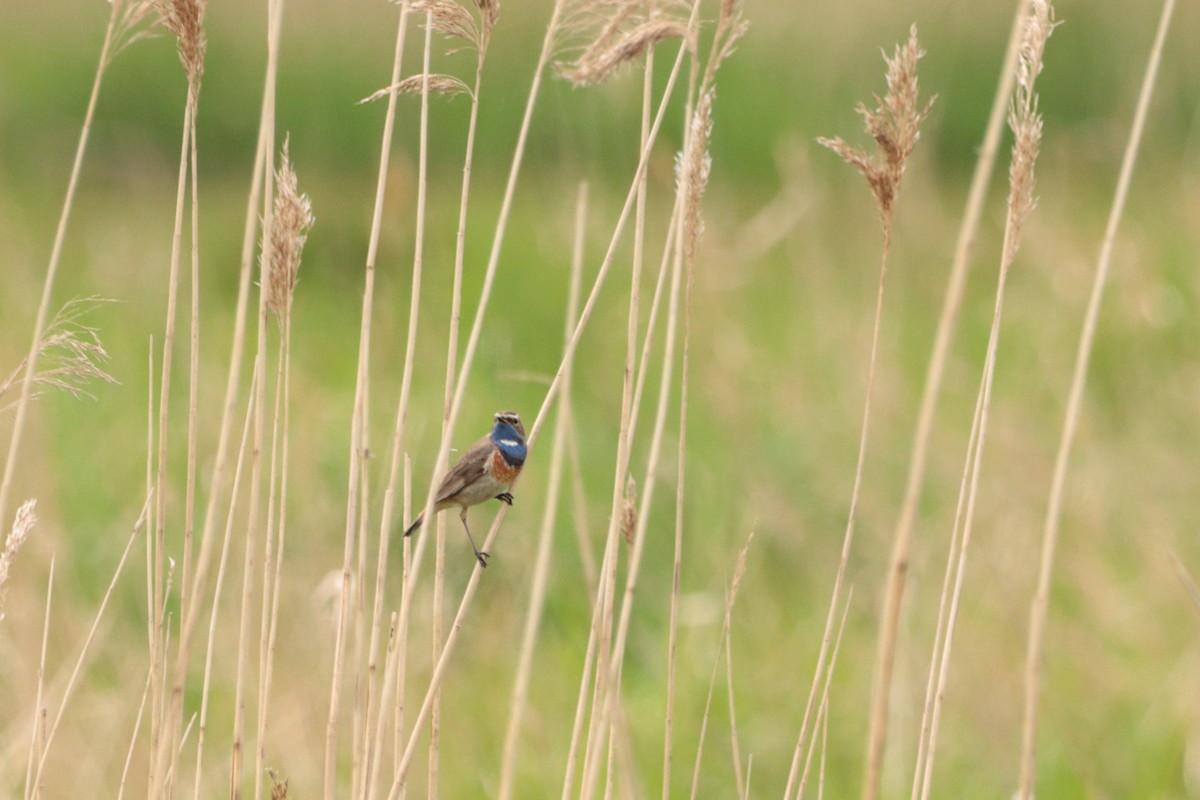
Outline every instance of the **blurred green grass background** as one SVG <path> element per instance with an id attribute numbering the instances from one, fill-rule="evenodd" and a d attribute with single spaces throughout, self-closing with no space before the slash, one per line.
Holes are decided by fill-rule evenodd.
<path id="1" fill-rule="evenodd" d="M 751 30 L 719 77 L 704 244 L 694 298 L 686 544 L 675 793 L 686 790 L 719 623 L 722 593 L 745 535 L 757 532 L 732 631 L 741 753 L 754 753 L 752 795 L 775 796 L 782 790 L 818 647 L 845 521 L 861 414 L 878 257 L 877 216 L 860 178 L 815 144 L 818 134 L 862 140 L 853 104 L 883 90 L 880 52 L 920 26 L 922 91 L 939 96 L 899 198 L 871 444 L 850 579 L 856 588 L 832 699 L 827 790 L 835 798 L 858 791 L 881 591 L 924 372 L 968 181 L 997 78 L 1012 8 L 925 0 L 912 3 L 746 4 Z M 1047 797 L 1181 797 L 1200 793 L 1197 610 L 1174 574 L 1169 555 L 1200 574 L 1200 287 L 1200 11 L 1184 5 L 1169 40 L 1105 303 L 1068 490 L 1052 603 L 1041 721 L 1038 794 Z M 1157 8 L 1110 2 L 1061 2 L 1039 87 L 1046 132 L 1038 170 L 1040 199 L 1010 282 L 976 529 L 934 784 L 937 797 L 992 797 L 1012 791 L 1016 772 L 1025 634 L 1051 466 L 1084 305 Z M 123 52 L 106 79 L 55 298 L 97 295 L 117 300 L 88 318 L 103 336 L 119 386 L 96 386 L 96 400 L 40 399 L 25 443 L 16 496 L 38 498 L 41 523 L 13 578 L 0 640 L 0 707 L 26 712 L 40 635 L 46 569 L 53 553 L 58 569 L 51 665 L 70 662 L 144 497 L 148 339 L 161 339 L 184 84 L 171 39 L 164 35 Z M 292 503 L 279 662 L 268 762 L 290 776 L 299 796 L 315 795 L 327 696 L 308 693 L 327 684 L 331 633 L 313 624 L 315 588 L 339 563 L 362 276 L 384 105 L 354 105 L 388 80 L 396 9 L 390 3 L 295 1 L 285 12 L 277 120 L 318 219 L 305 254 L 295 308 Z M 595 271 L 635 162 L 640 87 L 631 77 L 583 91 L 554 80 L 542 94 L 458 443 L 463 447 L 501 406 L 532 416 L 558 363 L 570 248 L 570 208 L 580 179 L 593 190 L 587 277 Z M 102 2 L 0 4 L 0 368 L 18 363 L 29 333 L 108 8 Z M 265 48 L 263 8 L 214 3 L 199 120 L 203 341 L 201 405 L 214 427 L 224 381 Z M 941 407 L 902 628 L 885 796 L 900 796 L 909 782 L 945 551 L 991 311 L 1005 188 L 998 168 Z M 494 786 L 545 478 L 534 459 L 500 540 L 446 687 L 442 783 L 447 798 L 486 795 Z M 446 324 L 467 100 L 434 101 L 426 275 L 411 420 L 416 492 L 424 491 L 439 430 Z M 590 614 L 564 506 L 519 783 L 529 798 L 557 792 Z M 463 311 L 473 314 L 508 164 L 549 3 L 504 5 L 484 79 Z M 78 755 L 58 786 L 90 771 L 99 786 L 115 785 L 138 701 L 144 657 L 145 587 L 131 570 L 57 748 Z M 381 253 L 372 352 L 372 440 L 385 451 L 403 364 L 415 195 L 417 100 L 401 103 Z M 623 684 L 642 789 L 658 792 L 672 526 L 668 479 L 655 509 Z M 575 393 L 592 536 L 603 533 L 612 479 L 628 286 L 627 263 L 612 276 L 580 350 Z M 732 795 L 725 702 L 715 703 L 701 796 Z M 681 119 L 675 108 L 650 169 L 659 237 Z M 467 579 L 468 552 L 450 525 L 450 598 Z M 435 70 L 467 75 L 472 57 L 438 49 Z M 175 413 L 175 442 L 183 442 L 185 414 Z"/>

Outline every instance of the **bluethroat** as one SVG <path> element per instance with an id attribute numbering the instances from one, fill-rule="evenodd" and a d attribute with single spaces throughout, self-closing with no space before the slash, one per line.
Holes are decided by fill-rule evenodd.
<path id="1" fill-rule="evenodd" d="M 508 490 L 521 471 L 527 455 L 525 431 L 517 413 L 509 411 L 495 413 L 494 424 L 491 433 L 473 444 L 445 476 L 436 493 L 434 514 L 452 506 L 461 507 L 460 516 L 475 555 L 482 567 L 488 566 L 488 553 L 480 551 L 475 544 L 467 522 L 468 508 L 494 498 L 512 506 L 513 496 Z M 423 509 L 403 534 L 408 537 L 423 525 L 424 515 Z"/>

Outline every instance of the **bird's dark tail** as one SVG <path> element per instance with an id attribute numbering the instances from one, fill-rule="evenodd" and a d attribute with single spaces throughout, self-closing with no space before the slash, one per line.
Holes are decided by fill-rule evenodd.
<path id="1" fill-rule="evenodd" d="M 411 524 L 404 532 L 404 536 L 410 536 L 422 526 L 424 519 L 423 512 L 418 514 L 414 521 Z"/>

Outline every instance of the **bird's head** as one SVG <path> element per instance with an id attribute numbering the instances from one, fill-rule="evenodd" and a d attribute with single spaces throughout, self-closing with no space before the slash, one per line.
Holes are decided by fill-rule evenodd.
<path id="1" fill-rule="evenodd" d="M 508 411 L 500 411 L 495 414 L 494 419 L 496 423 L 506 425 L 514 429 L 523 439 L 526 435 L 525 430 L 519 416 L 516 412 Z"/>

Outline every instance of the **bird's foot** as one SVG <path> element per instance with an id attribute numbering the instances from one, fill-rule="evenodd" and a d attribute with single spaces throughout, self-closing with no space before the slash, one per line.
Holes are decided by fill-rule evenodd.
<path id="1" fill-rule="evenodd" d="M 486 568 L 488 565 L 489 554 L 483 551 L 475 550 L 475 555 L 481 567 Z"/>
<path id="2" fill-rule="evenodd" d="M 505 503 L 511 507 L 513 503 L 514 498 L 512 494 L 508 492 L 504 492 L 496 496 L 495 499 L 499 500 Z"/>

